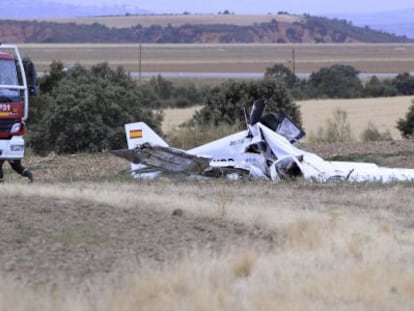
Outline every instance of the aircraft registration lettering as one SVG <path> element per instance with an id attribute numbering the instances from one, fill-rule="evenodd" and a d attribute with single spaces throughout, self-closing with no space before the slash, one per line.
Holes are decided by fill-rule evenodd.
<path id="1" fill-rule="evenodd" d="M 135 130 L 130 130 L 129 135 L 131 139 L 137 138 L 141 138 L 143 137 L 142 133 L 142 129 L 137 129 Z"/>
<path id="2" fill-rule="evenodd" d="M 235 160 L 231 158 L 227 159 L 214 159 L 211 161 L 216 162 L 234 162 Z"/>
<path id="3" fill-rule="evenodd" d="M 239 145 L 239 144 L 243 144 L 245 140 L 244 138 L 241 139 L 233 141 L 230 142 L 230 146 Z"/>

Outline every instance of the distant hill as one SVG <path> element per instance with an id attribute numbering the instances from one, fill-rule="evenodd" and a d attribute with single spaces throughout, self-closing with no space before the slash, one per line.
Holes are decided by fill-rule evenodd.
<path id="1" fill-rule="evenodd" d="M 410 8 L 412 9 L 373 13 L 357 14 L 338 14 L 327 16 L 332 18 L 335 17 L 352 21 L 353 24 L 363 27 L 367 25 L 373 29 L 381 30 L 398 35 L 404 35 L 410 38 L 414 38 L 414 8 Z"/>
<path id="2" fill-rule="evenodd" d="M 86 1 L 81 5 L 68 4 L 56 2 L 55 0 L 0 0 L 0 19 L 60 19 L 64 19 L 70 22 L 79 22 L 83 24 L 92 24 L 95 20 L 110 27 L 119 27 L 110 22 L 106 23 L 105 21 L 101 22 L 102 18 L 110 17 L 151 14 L 152 12 L 142 9 L 135 5 L 122 5 L 114 0 L 112 5 L 105 4 L 99 5 L 87 4 L 91 2 Z M 410 38 L 414 38 L 414 8 L 403 10 L 399 10 L 383 12 L 376 12 L 374 7 L 374 13 L 346 14 L 343 13 L 331 14 L 326 17 L 331 18 L 343 19 L 351 21 L 354 25 L 363 27 L 368 26 L 372 29 L 380 30 L 402 36 L 406 36 Z M 218 21 L 213 23 L 219 24 L 230 24 L 239 25 L 237 16 L 242 15 L 228 15 L 223 17 L 217 15 L 213 18 Z M 189 24 L 199 24 L 191 21 L 194 20 L 193 15 L 187 15 L 184 19 L 182 14 L 179 18 L 185 20 L 190 20 Z M 262 18 L 258 18 L 255 22 L 261 23 L 269 20 L 268 16 L 262 14 Z M 201 24 L 205 24 L 206 19 L 202 19 L 202 21 L 199 16 L 194 19 L 199 19 Z M 177 20 L 172 18 L 171 25 L 177 26 Z M 145 27 L 151 18 L 150 16 L 142 25 Z M 82 21 L 72 21 L 75 19 L 84 18 Z M 243 17 L 241 20 L 249 20 Z"/>
<path id="3" fill-rule="evenodd" d="M 270 43 L 274 42 L 283 43 L 287 42 L 300 43 L 306 42 L 331 43 L 356 42 L 410 42 L 406 37 L 393 35 L 382 31 L 373 30 L 368 27 L 358 27 L 347 21 L 307 15 L 293 18 L 280 18 L 287 15 L 281 14 L 270 21 L 248 25 L 214 24 L 189 24 L 174 26 L 170 24 L 166 26 L 157 25 L 155 15 L 153 25 L 145 27 L 139 24 L 134 26 L 123 28 L 115 28 L 96 23 L 89 25 L 84 24 L 29 21 L 0 20 L 0 42 L 24 43 L 127 43 L 140 41 L 150 43 Z"/>
<path id="4" fill-rule="evenodd" d="M 109 6 L 75 5 L 42 0 L 1 0 L 0 5 L 0 19 L 22 19 L 45 18 L 65 18 L 91 16 L 117 15 L 134 14 L 146 14 L 150 12 L 138 8 L 134 6 L 115 5 Z"/>

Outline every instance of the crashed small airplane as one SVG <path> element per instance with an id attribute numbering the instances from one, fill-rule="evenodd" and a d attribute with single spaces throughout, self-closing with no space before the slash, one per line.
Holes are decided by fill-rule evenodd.
<path id="1" fill-rule="evenodd" d="M 144 122 L 130 123 L 125 125 L 126 136 L 129 149 L 115 150 L 110 152 L 131 162 L 131 172 L 134 178 L 154 178 L 164 174 L 171 175 L 217 177 L 261 179 L 277 181 L 299 177 L 318 182 L 337 181 L 362 182 L 414 182 L 414 169 L 387 168 L 371 163 L 332 161 L 326 161 L 317 155 L 300 149 L 294 144 L 305 135 L 304 131 L 282 112 L 263 115 L 265 108 L 265 100 L 257 100 L 253 104 L 246 130 L 225 137 L 186 151 L 171 147 L 148 126 Z"/>

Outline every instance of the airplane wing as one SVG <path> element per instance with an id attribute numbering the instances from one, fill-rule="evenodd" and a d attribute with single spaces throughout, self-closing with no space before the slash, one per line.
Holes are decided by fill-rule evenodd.
<path id="1" fill-rule="evenodd" d="M 148 169 L 148 171 L 152 171 L 156 170 L 173 173 L 194 174 L 202 174 L 210 165 L 211 158 L 190 154 L 180 149 L 165 146 L 153 145 L 149 143 L 140 145 L 133 149 L 124 149 L 111 151 L 112 154 L 125 159 L 135 164 L 140 164 L 145 165 Z"/>

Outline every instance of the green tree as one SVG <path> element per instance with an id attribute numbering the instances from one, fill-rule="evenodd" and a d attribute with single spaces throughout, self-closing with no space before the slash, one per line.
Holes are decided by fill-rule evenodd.
<path id="1" fill-rule="evenodd" d="M 349 98 L 360 97 L 362 94 L 362 84 L 358 76 L 359 72 L 354 67 L 347 65 L 332 65 L 334 66 L 321 68 L 318 72 L 312 73 L 308 84 L 309 88 L 310 97 L 345 98 Z"/>
<path id="2" fill-rule="evenodd" d="M 403 138 L 413 138 L 414 134 L 414 100 L 413 100 L 408 112 L 407 113 L 405 119 L 399 119 L 397 123 L 397 128 L 400 132 Z"/>
<path id="3" fill-rule="evenodd" d="M 53 89 L 57 87 L 62 79 L 68 76 L 69 72 L 65 70 L 62 62 L 57 61 L 53 61 L 50 66 L 49 72 L 43 77 L 38 80 L 38 93 L 36 97 L 30 97 L 29 115 L 28 126 L 30 127 L 29 136 L 29 143 L 33 135 L 33 137 L 37 134 L 32 132 L 32 127 L 35 126 L 34 129 L 36 129 L 36 125 L 43 121 L 43 116 L 50 112 L 49 111 L 51 106 L 52 98 L 50 95 Z"/>
<path id="4" fill-rule="evenodd" d="M 270 67 L 267 68 L 265 72 L 265 79 L 276 79 L 282 81 L 286 86 L 287 87 L 291 89 L 292 88 L 297 84 L 299 80 L 295 74 L 291 71 L 291 69 L 282 64 L 275 64 L 274 66 Z"/>
<path id="5" fill-rule="evenodd" d="M 88 70 L 79 66 L 62 78 L 45 97 L 48 107 L 41 119 L 33 125 L 30 140 L 30 144 L 36 152 L 42 153 L 52 151 L 59 153 L 73 153 L 81 151 L 99 151 L 125 147 L 125 138 L 123 127 L 125 123 L 141 120 L 159 131 L 162 116 L 154 113 L 148 108 L 142 106 L 143 95 L 132 79 L 120 67 L 115 71 L 109 68 L 108 64 L 99 64 Z"/>
<path id="6" fill-rule="evenodd" d="M 176 86 L 169 80 L 163 78 L 159 74 L 156 78 L 151 78 L 148 82 L 140 83 L 140 89 L 144 95 L 145 106 L 154 109 L 161 109 L 170 107 L 183 108 L 201 104 L 202 93 L 191 83 L 185 86 Z"/>
<path id="7" fill-rule="evenodd" d="M 414 77 L 412 76 L 408 73 L 405 73 L 397 75 L 397 77 L 392 80 L 392 84 L 397 90 L 399 95 L 413 95 L 414 93 Z"/>
<path id="8" fill-rule="evenodd" d="M 155 78 L 151 78 L 149 82 L 149 85 L 160 98 L 161 99 L 167 99 L 171 97 L 174 89 L 172 82 L 165 79 L 160 76 L 162 75 L 159 75 Z"/>
<path id="9" fill-rule="evenodd" d="M 292 100 L 287 91 L 281 82 L 271 79 L 256 81 L 236 81 L 230 80 L 209 90 L 204 97 L 204 105 L 202 109 L 196 113 L 192 120 L 192 124 L 217 126 L 221 123 L 225 123 L 230 125 L 239 124 L 245 127 L 245 117 L 250 111 L 253 102 L 258 99 L 263 99 L 267 101 L 267 111 L 274 111 L 282 110 L 296 122 L 301 125 L 301 116 L 299 108 Z"/>
<path id="10" fill-rule="evenodd" d="M 393 86 L 390 80 L 385 80 L 381 81 L 375 76 L 374 76 L 365 84 L 364 89 L 364 95 L 368 97 L 382 97 L 395 96 L 399 93 L 395 86 Z"/>
<path id="11" fill-rule="evenodd" d="M 39 86 L 41 94 L 42 93 L 50 93 L 54 87 L 56 87 L 63 78 L 67 76 L 67 72 L 65 70 L 64 72 L 64 67 L 63 63 L 55 61 L 54 60 L 50 66 L 50 69 L 48 73 L 44 78 L 39 81 Z"/>

